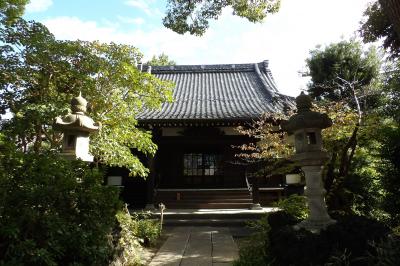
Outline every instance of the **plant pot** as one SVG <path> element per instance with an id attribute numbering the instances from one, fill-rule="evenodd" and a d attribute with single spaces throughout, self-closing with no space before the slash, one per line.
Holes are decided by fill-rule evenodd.
<path id="1" fill-rule="evenodd" d="M 298 174 L 286 174 L 286 184 L 297 184 L 301 182 L 301 176 Z"/>

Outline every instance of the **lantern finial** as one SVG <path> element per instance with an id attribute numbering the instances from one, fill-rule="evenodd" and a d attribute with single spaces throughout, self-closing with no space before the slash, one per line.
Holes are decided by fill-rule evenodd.
<path id="1" fill-rule="evenodd" d="M 85 113 L 87 109 L 87 101 L 84 97 L 83 99 L 81 92 L 79 92 L 79 96 L 72 98 L 71 103 L 71 107 L 72 113 Z"/>
<path id="2" fill-rule="evenodd" d="M 300 112 L 306 112 L 311 110 L 312 104 L 312 100 L 310 96 L 305 94 L 306 93 L 302 92 L 301 93 L 296 99 L 296 105 L 299 113 Z"/>

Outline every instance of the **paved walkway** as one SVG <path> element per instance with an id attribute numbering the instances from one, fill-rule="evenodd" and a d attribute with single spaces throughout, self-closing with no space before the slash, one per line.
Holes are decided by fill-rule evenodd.
<path id="1" fill-rule="evenodd" d="M 231 233 L 227 227 L 177 227 L 172 230 L 171 235 L 166 241 L 157 253 L 149 265 L 152 266 L 158 265 L 179 266 L 190 266 L 205 265 L 226 266 L 231 265 L 234 260 L 238 258 L 238 249 L 236 244 L 233 240 Z"/>

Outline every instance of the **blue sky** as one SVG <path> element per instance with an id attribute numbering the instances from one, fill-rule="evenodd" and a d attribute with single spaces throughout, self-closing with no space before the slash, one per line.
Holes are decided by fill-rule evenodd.
<path id="1" fill-rule="evenodd" d="M 244 19 L 233 16 L 231 9 L 225 9 L 220 19 L 211 23 L 210 28 L 204 36 L 198 37 L 187 35 L 179 35 L 163 27 L 162 18 L 165 11 L 166 0 L 32 0 L 27 7 L 23 18 L 43 22 L 58 39 L 65 39 L 98 40 L 104 42 L 112 42 L 129 44 L 139 48 L 147 59 L 156 54 L 165 53 L 179 64 L 198 64 L 251 63 L 260 62 L 266 59 L 270 61 L 270 68 L 280 91 L 285 94 L 296 96 L 306 85 L 307 79 L 300 76 L 299 72 L 305 70 L 305 60 L 308 56 L 310 50 L 319 44 L 324 45 L 353 37 L 358 29 L 360 20 L 369 0 L 282 0 L 281 10 L 276 14 L 271 15 L 262 23 L 253 24 Z"/>

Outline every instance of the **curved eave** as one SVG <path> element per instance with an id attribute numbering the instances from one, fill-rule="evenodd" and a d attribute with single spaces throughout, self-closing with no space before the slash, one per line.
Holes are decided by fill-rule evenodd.
<path id="1" fill-rule="evenodd" d="M 139 120 L 138 125 L 142 127 L 146 126 L 159 127 L 198 127 L 231 126 L 236 126 L 245 125 L 250 123 L 260 118 L 259 117 L 255 117 L 253 118 L 247 118 L 225 119 L 155 119 Z"/>

